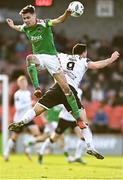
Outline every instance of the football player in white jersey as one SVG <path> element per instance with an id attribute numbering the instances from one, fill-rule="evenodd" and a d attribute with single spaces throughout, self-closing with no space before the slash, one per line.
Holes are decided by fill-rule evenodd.
<path id="1" fill-rule="evenodd" d="M 19 76 L 19 78 L 17 80 L 17 84 L 19 88 L 15 93 L 14 96 L 14 104 L 16 112 L 15 112 L 13 121 L 16 123 L 20 121 L 22 118 L 24 113 L 29 110 L 32 109 L 32 103 L 31 94 L 29 90 L 27 89 L 28 85 L 27 78 L 24 76 Z M 21 129 L 17 132 L 12 132 L 12 133 L 9 139 L 6 147 L 4 153 L 4 158 L 7 162 L 9 159 L 9 155 L 18 137 L 18 136 L 22 131 L 22 129 Z M 33 136 L 37 136 L 41 133 L 40 132 L 38 127 L 33 121 L 28 124 L 28 128 L 30 132 Z M 29 149 L 27 146 L 25 150 L 27 154 L 28 155 L 29 155 Z M 30 156 L 27 157 L 31 158 L 30 157 Z"/>
<path id="2" fill-rule="evenodd" d="M 83 76 L 87 69 L 100 69 L 105 67 L 117 60 L 119 57 L 119 53 L 116 51 L 108 58 L 104 60 L 98 61 L 93 62 L 87 58 L 87 46 L 84 44 L 77 44 L 73 47 L 72 54 L 73 55 L 67 55 L 63 54 L 60 58 L 61 60 L 61 64 L 65 73 L 66 78 L 69 85 L 76 98 L 77 103 L 80 110 L 82 119 L 86 122 L 86 127 L 83 129 L 81 129 L 81 136 L 82 138 L 83 136 L 87 145 L 87 149 L 88 154 L 96 156 L 99 160 L 105 158 L 99 154 L 99 153 L 94 150 L 92 139 L 92 135 L 89 128 L 87 124 L 87 119 L 85 110 L 81 104 L 79 99 L 77 95 L 77 91 L 79 84 L 83 77 Z M 27 124 L 28 123 L 35 117 L 47 110 L 47 109 L 59 104 L 63 104 L 68 111 L 71 112 L 71 108 L 68 103 L 64 94 L 58 83 L 55 83 L 40 99 L 33 108 L 26 113 L 23 117 L 21 122 L 17 123 L 13 123 L 9 125 L 9 130 L 14 131 L 16 131 Z M 77 123 L 80 128 L 81 128 L 81 121 Z"/>

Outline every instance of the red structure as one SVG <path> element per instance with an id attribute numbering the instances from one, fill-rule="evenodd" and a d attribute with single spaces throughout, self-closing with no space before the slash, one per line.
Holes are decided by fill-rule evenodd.
<path id="1" fill-rule="evenodd" d="M 38 6 L 51 6 L 53 2 L 53 0 L 35 0 L 35 5 Z"/>

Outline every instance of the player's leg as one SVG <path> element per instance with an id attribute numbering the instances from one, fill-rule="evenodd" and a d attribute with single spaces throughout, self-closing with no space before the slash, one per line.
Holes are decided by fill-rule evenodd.
<path id="1" fill-rule="evenodd" d="M 90 148 L 92 148 L 93 150 L 94 146 L 92 133 L 88 125 L 87 126 L 86 128 L 81 130 L 83 136 L 87 145 L 88 150 Z M 88 123 L 88 121 L 85 109 L 81 109 L 81 116 L 83 120 L 87 125 Z"/>
<path id="2" fill-rule="evenodd" d="M 41 132 L 40 134 L 40 130 L 38 126 L 33 122 L 33 121 L 29 123 L 27 129 L 28 127 L 29 135 L 25 137 L 24 144 L 24 149 L 25 153 L 30 161 L 31 159 L 32 161 L 31 157 L 31 153 L 32 145 L 34 142 L 36 137 L 39 136 L 40 136 Z"/>
<path id="3" fill-rule="evenodd" d="M 83 136 L 87 145 L 87 148 L 91 148 L 89 147 L 94 148 L 94 145 L 93 140 L 92 133 L 88 125 L 87 126 L 85 129 L 81 130 Z M 83 120 L 87 125 L 88 123 L 88 121 L 85 109 L 81 109 L 80 114 L 81 112 L 81 116 Z"/>
<path id="4" fill-rule="evenodd" d="M 40 142 L 44 142 L 49 136 L 49 133 L 42 133 L 41 135 L 37 136 L 34 138 L 33 139 L 33 140 L 28 143 L 31 145 L 33 145 Z"/>
<path id="5" fill-rule="evenodd" d="M 82 164 L 86 164 L 86 163 L 82 158 L 81 160 L 82 153 L 85 154 L 83 153 L 86 146 L 85 141 L 84 142 L 83 137 L 81 131 L 83 130 L 80 129 L 75 121 L 74 120 L 71 124 L 71 127 L 79 138 L 79 139 L 76 145 L 75 157 L 69 158 L 68 159 L 69 162 L 77 162 Z M 87 128 L 86 126 L 85 130 Z"/>
<path id="6" fill-rule="evenodd" d="M 97 152 L 94 146 L 92 133 L 88 125 L 85 127 L 87 128 L 81 129 L 81 132 L 85 140 L 87 147 L 87 153 L 94 156 L 98 159 L 104 159 L 104 158 L 101 154 Z M 81 109 L 81 116 L 83 120 L 87 125 L 88 123 L 88 121 L 85 109 Z"/>
<path id="7" fill-rule="evenodd" d="M 87 153 L 90 155 L 94 156 L 98 159 L 104 159 L 104 158 L 95 148 L 93 142 L 92 134 L 88 126 L 84 129 L 81 129 L 81 132 L 78 126 L 77 128 L 76 126 L 75 131 L 79 138 L 80 137 L 81 137 L 83 141 L 83 137 L 84 138 L 87 148 Z"/>
<path id="8" fill-rule="evenodd" d="M 76 99 L 68 84 L 67 83 L 66 79 L 62 71 L 58 72 L 60 73 L 55 73 L 53 76 L 60 86 L 64 93 L 70 106 L 72 110 L 73 116 L 74 116 L 76 120 L 81 121 L 81 128 L 85 128 L 86 126 L 81 120 L 79 109 L 77 104 Z"/>
<path id="9" fill-rule="evenodd" d="M 26 155 L 29 160 L 32 160 L 32 146 L 28 143 L 31 142 L 32 142 L 34 138 L 34 136 L 32 136 L 27 130 L 27 132 L 24 136 L 23 142 L 25 155 Z"/>
<path id="10" fill-rule="evenodd" d="M 84 140 L 80 139 L 79 139 L 77 143 L 76 149 L 75 152 L 75 160 L 74 161 L 82 164 L 86 164 L 86 163 L 81 157 L 85 154 L 86 150 L 86 145 Z"/>
<path id="11" fill-rule="evenodd" d="M 46 138 L 46 135 L 45 135 L 41 133 L 39 128 L 38 125 L 36 125 L 32 120 L 32 122 L 28 124 L 28 129 L 30 133 L 34 138 L 31 139 L 28 144 L 31 145 L 33 145 L 39 142 L 43 142 Z"/>
<path id="12" fill-rule="evenodd" d="M 77 132 L 79 137 L 81 138 L 81 131 L 77 124 L 76 120 L 71 116 L 71 120 L 69 120 L 70 116 L 67 120 L 67 116 L 65 117 L 63 113 L 62 116 L 64 116 L 64 121 L 66 122 L 67 126 L 68 129 L 69 127 L 72 131 L 72 133 L 77 126 L 78 130 Z M 70 150 L 69 152 L 70 147 L 69 149 L 70 146 L 68 142 L 65 143 L 64 151 L 64 155 L 67 157 L 68 163 L 71 158 L 72 157 L 70 153 L 69 154 Z"/>
<path id="13" fill-rule="evenodd" d="M 41 165 L 43 161 L 43 158 L 46 148 L 53 144 L 53 143 L 57 141 L 57 140 L 60 136 L 60 135 L 54 132 L 55 133 L 51 134 L 51 136 L 44 141 L 38 153 L 38 161 Z"/>
<path id="14" fill-rule="evenodd" d="M 75 155 L 73 156 L 69 156 L 68 158 L 68 162 L 71 163 L 77 162 L 84 165 L 86 164 L 86 161 L 82 159 L 82 156 L 85 154 L 86 150 L 86 145 L 84 140 L 79 139 L 77 142 L 75 151 Z"/>
<path id="15" fill-rule="evenodd" d="M 43 142 L 49 137 L 49 133 L 47 133 L 43 132 L 45 133 L 41 133 L 39 128 L 38 125 L 34 124 L 34 122 L 32 122 L 33 124 L 28 126 L 29 132 L 32 133 L 30 134 L 34 136 L 34 138 L 31 138 L 33 139 L 29 141 L 29 144 L 32 145 L 37 144 L 35 143 Z"/>
<path id="16" fill-rule="evenodd" d="M 67 126 L 66 122 L 64 122 L 61 118 L 58 122 L 58 124 L 55 130 L 55 133 L 54 131 L 48 139 L 46 139 L 46 140 L 41 147 L 41 148 L 38 155 L 38 160 L 40 164 L 42 163 L 44 154 L 46 149 L 49 145 L 51 145 L 56 142 L 59 138 L 64 132 L 66 130 Z"/>
<path id="17" fill-rule="evenodd" d="M 38 79 L 37 68 L 38 67 L 40 66 L 40 63 L 38 59 L 35 55 L 31 54 L 26 57 L 27 67 L 28 73 L 33 85 L 35 89 L 34 95 L 38 98 L 40 98 L 42 94 L 41 93 L 41 92 Z"/>
<path id="18" fill-rule="evenodd" d="M 18 134 L 14 132 L 13 132 L 9 139 L 7 143 L 7 146 L 5 147 L 4 156 L 4 160 L 7 161 L 9 160 L 9 155 L 15 144 L 16 140 L 18 136 Z"/>
<path id="19" fill-rule="evenodd" d="M 16 123 L 16 122 L 10 124 L 9 126 L 9 130 L 12 131 L 18 132 L 18 130 L 19 130 L 24 126 L 25 126 L 30 122 L 37 116 L 44 112 L 47 108 L 43 106 L 39 103 L 37 102 L 34 107 L 26 112 L 22 118 L 22 120 L 21 121 Z"/>

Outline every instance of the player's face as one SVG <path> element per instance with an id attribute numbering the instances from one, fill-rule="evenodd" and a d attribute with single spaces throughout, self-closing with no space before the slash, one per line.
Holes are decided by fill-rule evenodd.
<path id="1" fill-rule="evenodd" d="M 36 14 L 34 13 L 35 14 L 27 13 L 26 14 L 22 14 L 22 18 L 24 23 L 29 27 L 34 26 L 36 23 Z"/>
<path id="2" fill-rule="evenodd" d="M 19 81 L 18 84 L 19 88 L 23 90 L 27 89 L 28 83 L 26 79 L 23 79 Z"/>

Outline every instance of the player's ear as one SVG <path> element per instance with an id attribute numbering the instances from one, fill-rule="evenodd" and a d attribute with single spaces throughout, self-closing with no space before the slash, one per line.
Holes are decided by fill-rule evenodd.
<path id="1" fill-rule="evenodd" d="M 74 49 L 75 45 L 72 49 L 72 55 L 74 55 Z"/>

